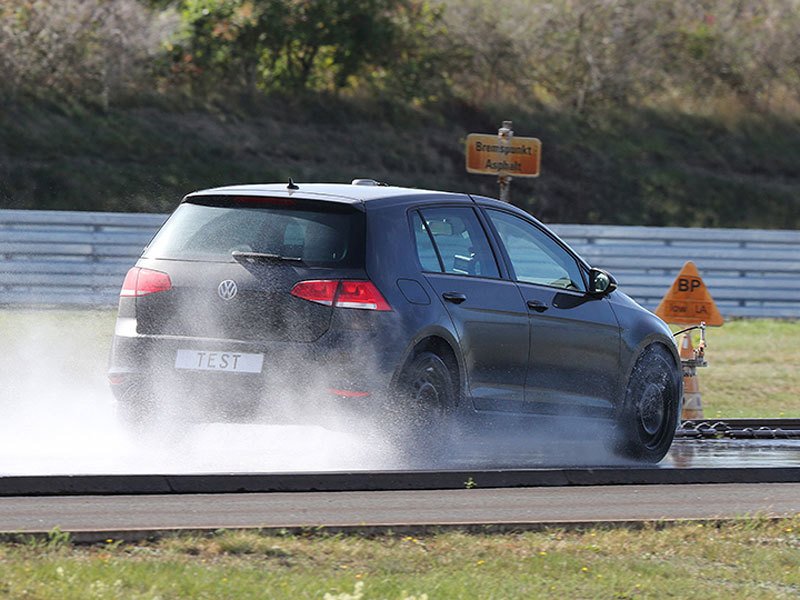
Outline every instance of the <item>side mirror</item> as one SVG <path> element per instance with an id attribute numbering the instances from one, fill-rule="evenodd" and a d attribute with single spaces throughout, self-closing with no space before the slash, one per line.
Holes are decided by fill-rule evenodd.
<path id="1" fill-rule="evenodd" d="M 589 273 L 589 292 L 594 295 L 598 295 L 602 296 L 607 295 L 614 291 L 618 286 L 616 279 L 609 273 L 600 269 L 592 268 Z"/>

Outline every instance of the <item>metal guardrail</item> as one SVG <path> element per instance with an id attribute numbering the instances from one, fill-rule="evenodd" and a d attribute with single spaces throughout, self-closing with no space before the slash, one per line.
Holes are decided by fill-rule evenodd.
<path id="1" fill-rule="evenodd" d="M 617 276 L 621 289 L 648 308 L 654 308 L 671 284 L 686 259 L 694 260 L 722 313 L 727 316 L 800 318 L 800 231 L 638 227 L 591 225 L 551 225 L 553 229 L 593 265 L 607 269 Z M 43 305 L 114 306 L 125 273 L 167 216 L 158 214 L 104 213 L 92 212 L 0 210 L 0 305 Z"/>
<path id="2" fill-rule="evenodd" d="M 706 285 L 724 316 L 800 318 L 800 231 L 733 229 L 675 228 L 574 225 L 552 225 L 553 229 L 592 265 L 609 270 L 619 281 L 621 289 L 647 308 L 654 309 L 674 280 L 686 260 L 694 260 Z"/>
<path id="3" fill-rule="evenodd" d="M 57 211 L 0 210 L 0 305 L 33 305 L 112 306 L 117 303 L 122 278 L 168 215 Z"/>

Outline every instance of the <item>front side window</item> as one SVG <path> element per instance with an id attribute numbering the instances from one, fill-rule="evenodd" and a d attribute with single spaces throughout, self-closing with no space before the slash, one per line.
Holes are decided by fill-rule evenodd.
<path id="1" fill-rule="evenodd" d="M 517 281 L 579 291 L 586 291 L 580 269 L 574 258 L 549 236 L 526 220 L 503 211 L 487 209 L 486 212 L 494 225 L 510 259 Z"/>
<path id="2" fill-rule="evenodd" d="M 425 208 L 421 213 L 438 251 L 438 255 L 441 259 L 444 272 L 453 274 L 497 278 L 499 273 L 495 258 L 482 227 L 473 209 L 466 207 Z"/>

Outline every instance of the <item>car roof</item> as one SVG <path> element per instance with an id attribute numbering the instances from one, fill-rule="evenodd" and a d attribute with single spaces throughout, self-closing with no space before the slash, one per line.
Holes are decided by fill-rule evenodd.
<path id="1" fill-rule="evenodd" d="M 244 195 L 305 198 L 355 204 L 383 199 L 419 197 L 470 201 L 468 194 L 381 185 L 367 185 L 324 183 L 295 183 L 296 189 L 290 189 L 286 183 L 279 184 L 248 184 L 219 187 L 197 191 L 187 195 L 184 200 L 199 196 L 220 195 Z"/>

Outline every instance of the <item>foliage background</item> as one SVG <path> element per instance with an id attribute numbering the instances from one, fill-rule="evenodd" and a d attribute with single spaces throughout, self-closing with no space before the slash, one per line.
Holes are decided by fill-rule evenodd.
<path id="1" fill-rule="evenodd" d="M 503 119 L 513 119 L 517 134 L 539 136 L 544 142 L 542 178 L 513 182 L 513 201 L 547 220 L 667 225 L 796 228 L 800 219 L 800 43 L 800 0 L 532 0 L 5 0 L 0 6 L 0 188 L 0 207 L 118 210 L 166 210 L 191 189 L 232 182 L 284 179 L 345 181 L 366 175 L 399 184 L 496 194 L 493 178 L 464 174 L 463 139 L 469 131 L 493 132 Z"/>

